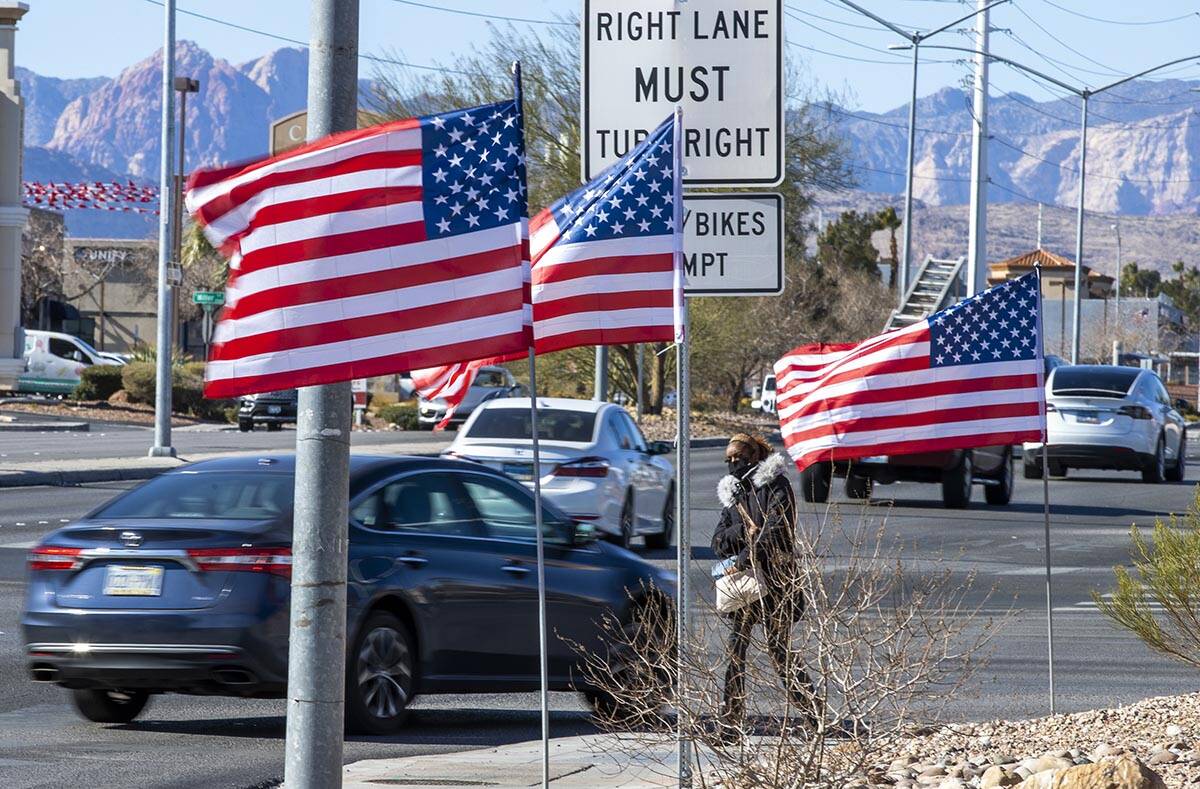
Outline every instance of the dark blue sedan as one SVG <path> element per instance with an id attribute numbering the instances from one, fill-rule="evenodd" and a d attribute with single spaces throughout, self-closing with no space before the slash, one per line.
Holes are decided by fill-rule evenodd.
<path id="1" fill-rule="evenodd" d="M 139 715 L 151 694 L 167 692 L 283 698 L 286 684 L 294 459 L 289 456 L 211 460 L 190 465 L 145 482 L 48 537 L 30 552 L 27 606 L 22 621 L 32 677 L 70 689 L 79 712 L 95 722 L 126 722 Z M 379 734 L 397 730 L 416 694 L 529 691 L 539 687 L 534 499 L 526 487 L 481 465 L 452 460 L 356 456 L 351 461 L 346 715 L 350 730 Z M 551 689 L 572 689 L 579 657 L 570 641 L 593 650 L 606 648 L 599 622 L 609 613 L 623 623 L 640 621 L 645 613 L 669 614 L 676 579 L 626 551 L 593 539 L 589 529 L 545 505 L 546 567 Z M 597 704 L 604 700 L 589 688 L 580 688 Z"/>

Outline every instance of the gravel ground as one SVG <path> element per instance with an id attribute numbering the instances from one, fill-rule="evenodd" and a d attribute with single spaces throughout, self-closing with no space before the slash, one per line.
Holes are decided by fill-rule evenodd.
<path id="1" fill-rule="evenodd" d="M 0 413 L 37 415 L 78 420 L 151 426 L 154 424 L 154 410 L 152 406 L 131 404 L 114 404 L 103 401 L 66 401 L 54 402 L 0 401 Z M 186 416 L 174 415 L 171 423 L 176 426 L 184 426 L 200 424 L 218 424 Z"/>
<path id="2" fill-rule="evenodd" d="M 691 431 L 693 437 L 724 437 L 740 432 L 759 433 L 768 438 L 779 430 L 778 419 L 772 415 L 766 415 L 759 412 L 744 414 L 733 414 L 726 412 L 693 412 L 691 419 Z M 664 407 L 662 415 L 646 415 L 642 416 L 641 429 L 648 440 L 674 441 L 676 433 L 676 411 Z M 634 416 L 634 410 L 629 411 Z"/>
<path id="3" fill-rule="evenodd" d="M 984 772 L 994 765 L 1002 765 L 1019 780 L 1042 771 L 1089 763 L 1125 754 L 1136 757 L 1162 777 L 1167 787 L 1175 788 L 1200 783 L 1200 693 L 1158 697 L 1122 707 L 1018 721 L 994 721 L 978 724 L 952 724 L 904 744 L 894 762 L 877 765 L 874 780 L 902 787 L 936 787 L 946 789 L 968 786 L 994 786 L 1002 771 L 993 770 L 991 780 L 984 780 Z"/>

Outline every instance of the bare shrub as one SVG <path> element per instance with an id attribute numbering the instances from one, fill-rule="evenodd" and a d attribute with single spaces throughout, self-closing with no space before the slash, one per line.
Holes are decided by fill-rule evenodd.
<path id="1" fill-rule="evenodd" d="M 894 744 L 940 718 L 951 699 L 983 664 L 985 647 L 1002 621 L 982 616 L 982 604 L 966 602 L 975 580 L 973 573 L 958 577 L 938 560 L 920 573 L 905 571 L 898 548 L 869 514 L 847 527 L 832 506 L 818 523 L 796 530 L 794 569 L 773 609 L 756 612 L 759 626 L 751 630 L 749 655 L 744 671 L 746 715 L 742 722 L 720 720 L 729 650 L 727 618 L 716 614 L 711 587 L 693 609 L 693 625 L 681 657 L 674 648 L 674 618 L 668 608 L 642 606 L 634 622 L 605 621 L 604 626 L 610 646 L 600 652 L 579 650 L 584 678 L 593 699 L 599 698 L 597 722 L 609 732 L 626 732 L 614 741 L 632 753 L 675 736 L 677 725 L 691 746 L 699 786 L 748 787 L 838 786 L 866 781 L 873 764 L 890 757 Z M 789 637 L 782 668 L 772 664 L 765 620 L 781 616 Z M 781 675 L 799 679 L 800 693 L 785 693 Z M 803 606 L 803 614 L 789 627 L 796 606 Z"/>

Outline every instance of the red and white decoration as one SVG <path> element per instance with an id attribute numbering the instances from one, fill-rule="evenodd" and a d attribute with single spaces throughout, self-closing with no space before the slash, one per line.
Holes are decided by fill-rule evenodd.
<path id="1" fill-rule="evenodd" d="M 23 200 L 26 205 L 54 210 L 79 209 L 101 210 L 148 214 L 158 214 L 158 190 L 155 186 L 135 184 L 131 181 L 125 183 L 115 182 L 52 182 L 24 181 L 23 186 Z"/>

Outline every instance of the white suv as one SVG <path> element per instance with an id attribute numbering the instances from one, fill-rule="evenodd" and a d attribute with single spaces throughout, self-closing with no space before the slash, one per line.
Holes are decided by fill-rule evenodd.
<path id="1" fill-rule="evenodd" d="M 1186 468 L 1186 436 L 1185 421 L 1171 400 L 1163 383 L 1153 371 L 1132 367 L 1097 365 L 1061 366 L 1052 371 L 1046 383 L 1048 441 L 1047 446 L 1048 471 L 1051 476 L 1065 476 L 1069 468 L 1090 468 L 1140 471 L 1144 482 L 1183 481 Z M 1041 443 L 1025 443 L 1024 448 L 1024 470 L 1026 478 L 1037 479 L 1043 476 Z"/>

